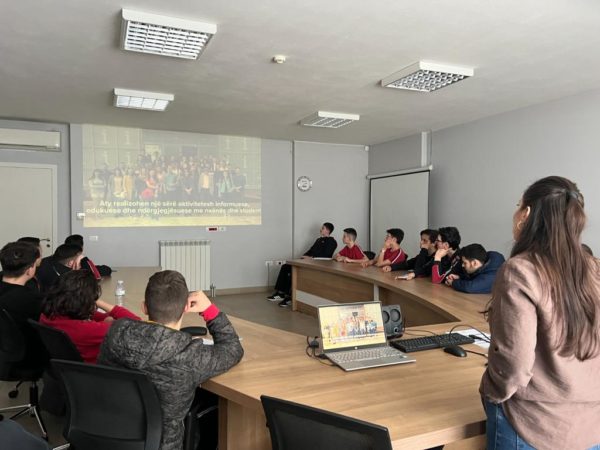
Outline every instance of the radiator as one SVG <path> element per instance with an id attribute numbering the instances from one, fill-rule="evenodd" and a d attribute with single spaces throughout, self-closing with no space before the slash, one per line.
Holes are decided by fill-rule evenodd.
<path id="1" fill-rule="evenodd" d="M 164 240 L 159 242 L 159 257 L 162 270 L 175 270 L 181 273 L 185 277 L 189 290 L 193 291 L 198 290 L 209 290 L 211 282 L 210 275 L 210 240 Z"/>

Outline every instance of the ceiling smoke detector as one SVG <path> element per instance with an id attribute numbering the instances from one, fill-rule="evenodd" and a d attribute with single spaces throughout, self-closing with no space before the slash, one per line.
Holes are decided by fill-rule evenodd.
<path id="1" fill-rule="evenodd" d="M 121 108 L 141 109 L 155 111 L 164 111 L 170 102 L 174 100 L 174 95 L 172 94 L 151 92 L 116 88 L 114 89 L 115 101 L 114 106 Z"/>
<path id="2" fill-rule="evenodd" d="M 194 60 L 201 54 L 217 30 L 217 25 L 213 24 L 165 16 L 123 9 L 122 14 L 122 46 L 123 50 Z"/>
<path id="3" fill-rule="evenodd" d="M 301 120 L 300 125 L 325 128 L 339 128 L 359 120 L 360 116 L 356 114 L 350 114 L 330 112 L 319 111 Z"/>
<path id="4" fill-rule="evenodd" d="M 471 68 L 443 65 L 441 64 L 419 61 L 381 80 L 381 85 L 385 87 L 425 92 L 432 92 L 455 83 L 469 77 L 474 76 L 474 70 Z"/>

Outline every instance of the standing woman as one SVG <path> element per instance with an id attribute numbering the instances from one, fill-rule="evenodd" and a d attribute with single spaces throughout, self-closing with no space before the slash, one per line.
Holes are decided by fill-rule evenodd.
<path id="1" fill-rule="evenodd" d="M 525 191 L 513 217 L 513 233 L 515 242 L 509 259 L 498 273 L 488 311 L 492 340 L 489 353 L 489 363 L 480 385 L 487 417 L 487 449 L 589 449 L 600 443 L 600 263 L 582 250 L 581 236 L 586 220 L 583 197 L 574 183 L 562 177 L 552 176 L 537 181 Z"/>

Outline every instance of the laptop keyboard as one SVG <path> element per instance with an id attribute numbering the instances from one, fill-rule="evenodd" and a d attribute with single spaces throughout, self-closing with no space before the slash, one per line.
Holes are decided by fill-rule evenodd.
<path id="1" fill-rule="evenodd" d="M 387 346 L 385 347 L 380 347 L 347 351 L 328 353 L 328 357 L 333 361 L 343 363 L 351 362 L 372 360 L 389 357 L 394 357 L 403 356 L 395 349 Z"/>

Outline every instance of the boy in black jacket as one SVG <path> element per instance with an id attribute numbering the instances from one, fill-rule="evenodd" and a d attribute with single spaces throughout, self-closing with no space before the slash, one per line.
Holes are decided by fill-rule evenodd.
<path id="1" fill-rule="evenodd" d="M 438 230 L 429 229 L 421 230 L 420 237 L 420 252 L 417 256 L 406 261 L 405 262 L 384 267 L 382 271 L 387 272 L 401 270 L 408 270 L 409 272 L 405 278 L 408 280 L 421 276 L 430 276 L 433 262 L 433 256 L 436 250 L 436 244 L 435 242 L 439 234 Z"/>
<path id="2" fill-rule="evenodd" d="M 444 282 L 447 275 L 453 273 L 459 275 L 463 273 L 459 251 L 461 239 L 460 233 L 456 227 L 443 227 L 439 229 L 439 235 L 436 241 L 436 251 L 434 255 L 434 259 L 431 274 L 431 281 L 436 284 Z"/>
<path id="3" fill-rule="evenodd" d="M 183 445 L 184 419 L 191 406 L 197 387 L 206 380 L 227 371 L 241 360 L 243 352 L 238 336 L 228 318 L 200 291 L 189 294 L 184 277 L 179 272 L 167 270 L 153 274 L 145 290 L 144 311 L 149 317 L 149 322 L 127 319 L 121 319 L 114 322 L 104 340 L 97 363 L 142 371 L 156 387 L 163 412 L 163 429 L 160 450 L 181 450 Z M 180 330 L 184 313 L 196 312 L 203 316 L 215 345 L 205 345 L 202 339 L 193 339 L 191 335 Z"/>
<path id="4" fill-rule="evenodd" d="M 331 258 L 337 247 L 337 242 L 331 235 L 334 229 L 334 224 L 327 222 L 321 226 L 320 232 L 320 236 L 306 253 L 302 257 L 303 259 L 312 258 Z M 285 307 L 289 307 L 291 303 L 290 293 L 291 291 L 291 274 L 292 270 L 290 264 L 284 264 L 281 268 L 275 286 L 275 292 L 270 296 L 266 298 L 270 301 L 278 301 L 280 306 Z"/>
<path id="5" fill-rule="evenodd" d="M 505 261 L 504 256 L 498 252 L 492 251 L 486 252 L 485 248 L 479 244 L 471 244 L 461 248 L 460 255 L 462 263 L 463 273 L 460 275 L 452 273 L 447 276 L 445 283 L 458 291 L 469 293 L 477 293 L 481 294 L 490 293 L 498 270 Z"/>

